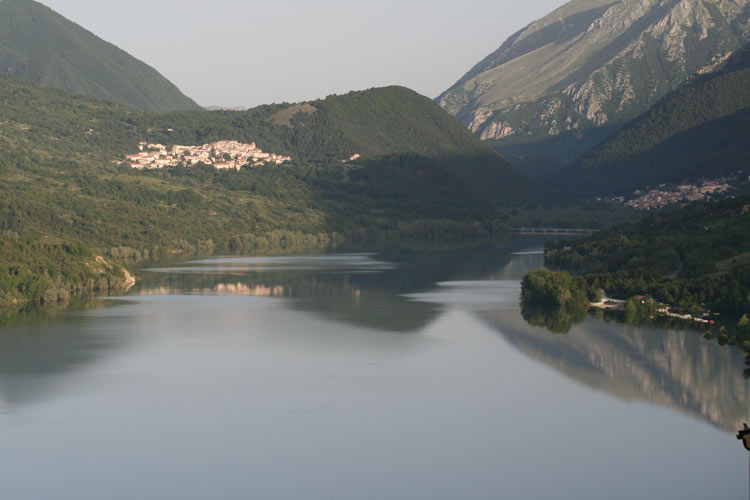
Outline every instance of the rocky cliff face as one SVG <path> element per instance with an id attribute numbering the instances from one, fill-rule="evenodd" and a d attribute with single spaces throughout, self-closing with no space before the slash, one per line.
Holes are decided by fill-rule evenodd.
<path id="1" fill-rule="evenodd" d="M 457 117 L 482 139 L 523 140 L 541 140 L 567 133 L 580 137 L 588 130 L 604 127 L 615 128 L 640 114 L 693 74 L 707 70 L 750 39 L 750 0 L 574 0 L 512 36 L 495 52 L 478 64 L 448 91 L 437 98 L 440 105 Z"/>

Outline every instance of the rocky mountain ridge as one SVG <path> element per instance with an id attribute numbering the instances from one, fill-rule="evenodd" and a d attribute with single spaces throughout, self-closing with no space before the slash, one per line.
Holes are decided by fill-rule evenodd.
<path id="1" fill-rule="evenodd" d="M 750 45 L 734 52 L 728 60 L 701 75 L 696 75 L 668 94 L 645 113 L 629 123 L 576 161 L 549 177 L 550 182 L 570 193 L 585 197 L 620 195 L 627 196 L 637 190 L 652 189 L 662 184 L 697 182 L 705 186 L 711 185 L 707 180 L 722 177 L 733 178 L 730 184 L 738 188 L 745 182 L 750 143 L 747 139 L 747 131 L 750 127 Z M 666 199 L 663 189 L 659 189 L 659 195 Z"/>
<path id="2" fill-rule="evenodd" d="M 639 115 L 693 74 L 710 70 L 750 39 L 750 0 L 574 0 L 510 37 L 498 50 L 483 60 L 436 100 L 483 140 L 500 140 L 498 144 L 539 141 L 566 135 L 582 139 L 592 130 L 607 128 L 611 131 Z"/>

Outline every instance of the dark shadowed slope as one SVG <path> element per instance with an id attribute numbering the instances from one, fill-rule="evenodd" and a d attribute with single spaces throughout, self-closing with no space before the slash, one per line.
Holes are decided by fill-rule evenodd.
<path id="1" fill-rule="evenodd" d="M 748 169 L 747 159 L 750 154 L 750 140 L 747 135 L 750 128 L 750 46 L 737 52 L 716 72 L 696 77 L 668 95 L 647 112 L 601 144 L 576 163 L 558 173 L 553 179 L 554 183 L 572 193 L 588 197 L 616 194 L 629 194 L 635 190 L 660 184 L 724 176 Z"/>

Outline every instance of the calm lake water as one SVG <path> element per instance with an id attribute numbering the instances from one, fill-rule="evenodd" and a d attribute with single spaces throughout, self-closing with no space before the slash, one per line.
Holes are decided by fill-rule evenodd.
<path id="1" fill-rule="evenodd" d="M 743 360 L 738 351 L 705 341 L 697 333 L 641 328 L 589 318 L 563 336 L 526 324 L 518 306 L 521 276 L 543 264 L 540 239 L 525 238 L 503 246 L 467 251 L 205 259 L 139 272 L 140 281 L 127 297 L 94 301 L 84 309 L 40 317 L 24 317 L 0 328 L 0 497 L 4 499 L 138 500 L 197 499 L 431 500 L 486 499 L 746 499 L 748 494 L 748 454 L 733 435 L 742 421 L 750 419 L 750 383 L 742 377 Z"/>

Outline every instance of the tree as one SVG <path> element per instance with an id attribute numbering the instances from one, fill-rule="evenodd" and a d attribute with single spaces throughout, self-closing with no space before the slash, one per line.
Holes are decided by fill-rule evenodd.
<path id="1" fill-rule="evenodd" d="M 522 290 L 521 299 L 526 304 L 550 305 L 562 307 L 570 303 L 587 303 L 585 293 L 579 286 L 569 273 L 565 271 L 558 272 L 545 270 L 537 270 L 531 272 L 524 277 L 522 281 Z"/>

